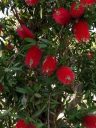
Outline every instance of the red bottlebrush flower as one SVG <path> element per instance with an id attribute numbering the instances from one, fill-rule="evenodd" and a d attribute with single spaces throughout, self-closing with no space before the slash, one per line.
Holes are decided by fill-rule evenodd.
<path id="1" fill-rule="evenodd" d="M 23 119 L 19 119 L 21 120 L 18 120 L 16 124 L 16 128 L 28 128 L 27 124 L 26 123 Z"/>
<path id="2" fill-rule="evenodd" d="M 77 18 L 82 16 L 84 14 L 85 8 L 83 7 L 84 6 L 79 3 L 74 2 L 71 4 L 70 13 L 73 18 Z"/>
<path id="3" fill-rule="evenodd" d="M 21 25 L 21 26 L 16 29 L 18 30 L 16 30 L 20 38 L 24 39 L 27 38 L 33 38 L 31 39 L 35 38 L 35 35 L 29 30 L 30 29 L 25 26 L 26 25 Z"/>
<path id="4" fill-rule="evenodd" d="M 0 82 L 0 92 L 1 94 L 4 90 L 4 88 L 2 84 Z"/>
<path id="5" fill-rule="evenodd" d="M 36 68 L 38 65 L 42 56 L 42 52 L 41 49 L 37 48 L 39 47 L 35 45 L 31 47 L 28 51 L 25 57 L 25 64 L 30 68 Z"/>
<path id="6" fill-rule="evenodd" d="M 73 31 L 74 35 L 78 42 L 88 42 L 90 38 L 89 27 L 87 22 L 82 20 L 78 22 L 73 26 Z"/>
<path id="7" fill-rule="evenodd" d="M 51 57 L 50 55 L 46 57 L 43 63 L 42 68 L 42 72 L 44 75 L 48 75 L 48 76 L 52 75 L 56 68 L 57 62 L 56 57 L 52 56 Z"/>
<path id="8" fill-rule="evenodd" d="M 28 128 L 36 128 L 36 126 L 31 123 L 29 125 L 28 123 Z"/>
<path id="9" fill-rule="evenodd" d="M 69 11 L 62 7 L 61 8 L 55 9 L 55 10 L 52 15 L 52 16 L 56 23 L 60 24 L 61 25 L 65 25 L 69 23 L 70 19 L 70 15 Z"/>
<path id="10" fill-rule="evenodd" d="M 38 4 L 39 0 L 25 0 L 25 1 L 28 6 L 32 6 Z"/>
<path id="11" fill-rule="evenodd" d="M 88 115 L 84 117 L 83 120 L 83 126 L 86 128 L 96 128 L 96 115 Z"/>
<path id="12" fill-rule="evenodd" d="M 81 4 L 84 6 L 88 5 L 92 5 L 96 3 L 96 0 L 80 0 Z"/>
<path id="13" fill-rule="evenodd" d="M 93 59 L 94 55 L 94 53 L 90 51 L 87 53 L 87 56 L 89 60 Z"/>
<path id="14" fill-rule="evenodd" d="M 56 74 L 59 81 L 64 84 L 68 85 L 72 83 L 73 82 L 75 78 L 75 74 L 70 67 L 63 66 L 58 69 Z"/>

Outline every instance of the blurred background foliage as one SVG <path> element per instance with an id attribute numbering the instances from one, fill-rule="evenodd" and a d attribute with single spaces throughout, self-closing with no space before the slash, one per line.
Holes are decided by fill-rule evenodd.
<path id="1" fill-rule="evenodd" d="M 7 16 L 0 19 L 0 25 L 2 29 L 0 36 L 0 91 L 0 128 L 13 128 L 18 118 L 23 118 L 27 121 L 31 121 L 35 123 L 38 128 L 48 128 L 48 116 L 51 115 L 49 120 L 51 128 L 82 128 L 82 117 L 87 114 L 91 112 L 91 113 L 96 111 L 96 100 L 95 96 L 96 92 L 96 33 L 94 30 L 96 26 L 96 5 L 87 8 L 85 13 L 82 17 L 82 19 L 86 19 L 89 23 L 91 36 L 90 42 L 85 44 L 77 43 L 74 38 L 72 32 L 72 24 L 77 21 L 71 19 L 71 23 L 65 27 L 58 25 L 53 21 L 52 16 L 53 9 L 57 8 L 62 6 L 68 9 L 70 8 L 70 4 L 75 0 L 71 0 L 59 2 L 59 0 L 40 0 L 39 4 L 33 7 L 27 6 L 24 0 L 2 0 L 0 3 L 0 11 Z M 40 66 L 46 55 L 49 54 L 58 56 L 58 66 L 63 65 L 71 66 L 76 74 L 76 78 L 72 86 L 68 87 L 61 84 L 57 79 L 55 73 L 49 77 L 42 75 Z M 38 44 L 43 51 L 43 55 L 41 63 L 36 69 L 29 69 L 25 66 L 24 61 L 25 56 L 26 52 L 30 46 L 35 44 Z M 27 26 L 36 34 L 36 38 L 34 40 L 28 39 L 23 40 L 18 37 L 16 30 L 19 24 L 19 19 L 22 19 L 23 23 Z M 88 56 L 88 52 L 92 52 L 92 57 Z M 62 118 L 60 116 L 62 112 Z"/>

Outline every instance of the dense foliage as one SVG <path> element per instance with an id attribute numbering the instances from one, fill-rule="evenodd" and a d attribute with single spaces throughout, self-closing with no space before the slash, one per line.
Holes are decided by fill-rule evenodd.
<path id="1" fill-rule="evenodd" d="M 0 19 L 0 128 L 42 128 L 84 128 L 82 127 L 91 128 L 96 127 L 96 118 L 95 114 L 96 108 L 96 100 L 95 96 L 96 92 L 96 35 L 95 31 L 96 23 L 96 0 L 29 0 L 0 0 L 0 10 L 8 16 Z"/>

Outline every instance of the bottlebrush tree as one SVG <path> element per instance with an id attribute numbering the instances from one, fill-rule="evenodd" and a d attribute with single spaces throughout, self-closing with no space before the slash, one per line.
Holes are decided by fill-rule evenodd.
<path id="1" fill-rule="evenodd" d="M 96 0 L 60 0 L 18 0 L 0 0 L 0 11 L 6 15 L 6 17 L 0 19 L 0 128 L 96 128 L 96 72 L 96 35 L 95 31 L 96 25 Z"/>

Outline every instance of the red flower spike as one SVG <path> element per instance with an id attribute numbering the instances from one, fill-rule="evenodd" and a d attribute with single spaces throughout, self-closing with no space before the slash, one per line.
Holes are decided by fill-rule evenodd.
<path id="1" fill-rule="evenodd" d="M 25 1 L 28 6 L 32 6 L 38 4 L 39 0 L 25 0 Z"/>
<path id="2" fill-rule="evenodd" d="M 33 38 L 31 39 L 35 38 L 35 35 L 29 30 L 30 29 L 25 26 L 26 25 L 21 25 L 21 26 L 16 29 L 18 30 L 16 30 L 20 38 L 24 39 L 27 38 Z"/>
<path id="3" fill-rule="evenodd" d="M 96 3 L 96 0 L 80 0 L 81 4 L 84 6 L 88 5 L 92 5 Z"/>
<path id="4" fill-rule="evenodd" d="M 45 75 L 51 76 L 56 69 L 57 62 L 56 57 L 52 56 L 47 56 L 44 61 L 42 65 L 42 73 Z"/>
<path id="5" fill-rule="evenodd" d="M 89 27 L 87 22 L 85 21 L 80 21 L 76 23 L 73 27 L 73 31 L 74 35 L 78 42 L 88 42 L 90 38 Z"/>
<path id="6" fill-rule="evenodd" d="M 71 4 L 70 13 L 73 18 L 77 18 L 82 16 L 84 14 L 85 8 L 79 3 L 74 2 Z"/>
<path id="7" fill-rule="evenodd" d="M 61 8 L 55 9 L 55 10 L 52 15 L 53 18 L 57 24 L 64 25 L 68 24 L 70 20 L 70 16 L 71 18 L 69 11 L 62 7 Z"/>
<path id="8" fill-rule="evenodd" d="M 96 128 L 96 115 L 88 115 L 84 117 L 83 120 L 83 126 L 86 128 Z"/>
<path id="9" fill-rule="evenodd" d="M 64 84 L 67 85 L 73 84 L 71 83 L 73 82 L 75 78 L 75 74 L 70 67 L 63 66 L 58 69 L 56 74 L 59 81 Z"/>
<path id="10" fill-rule="evenodd" d="M 36 126 L 31 123 L 29 125 L 28 123 L 28 128 L 36 128 Z"/>
<path id="11" fill-rule="evenodd" d="M 25 57 L 25 65 L 26 65 L 30 68 L 36 68 L 39 64 L 40 60 L 42 56 L 42 52 L 40 48 L 39 50 L 39 47 L 35 45 L 31 47 L 28 51 Z"/>
<path id="12" fill-rule="evenodd" d="M 23 119 L 19 119 L 21 120 L 18 120 L 16 124 L 16 128 L 28 128 L 27 124 L 26 123 Z"/>

